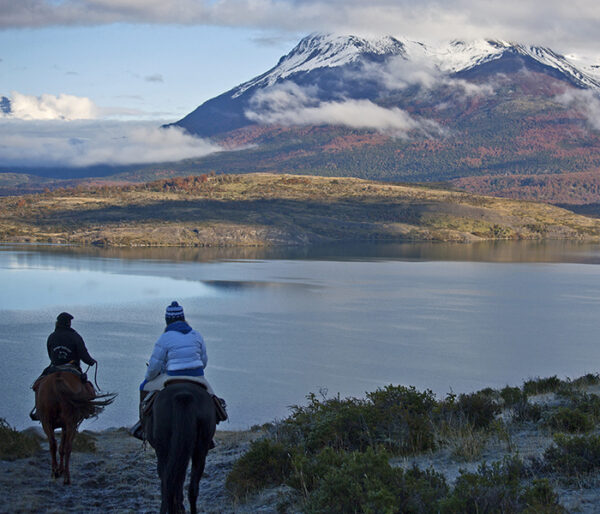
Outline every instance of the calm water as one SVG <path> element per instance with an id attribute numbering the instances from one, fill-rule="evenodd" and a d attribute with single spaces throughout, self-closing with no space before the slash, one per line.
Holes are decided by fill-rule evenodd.
<path id="1" fill-rule="evenodd" d="M 330 395 L 358 396 L 391 383 L 432 389 L 438 395 L 471 391 L 488 386 L 520 385 L 529 377 L 554 375 L 574 377 L 600 370 L 600 247 L 592 245 L 507 243 L 482 245 L 395 245 L 263 251 L 175 249 L 141 250 L 85 250 L 68 248 L 0 246 L 0 386 L 0 415 L 19 429 L 30 425 L 28 414 L 34 400 L 30 385 L 47 363 L 45 344 L 57 314 L 65 309 L 75 315 L 73 326 L 83 335 L 92 356 L 100 362 L 98 380 L 102 388 L 119 393 L 118 400 L 95 421 L 86 422 L 85 428 L 96 429 L 133 424 L 137 414 L 137 389 L 155 341 L 163 329 L 163 309 L 173 298 L 181 301 L 190 323 L 204 335 L 210 357 L 206 375 L 218 393 L 228 400 L 231 422 L 220 426 L 226 429 L 240 429 L 286 416 L 290 405 L 303 403 L 307 393 L 326 389 Z"/>

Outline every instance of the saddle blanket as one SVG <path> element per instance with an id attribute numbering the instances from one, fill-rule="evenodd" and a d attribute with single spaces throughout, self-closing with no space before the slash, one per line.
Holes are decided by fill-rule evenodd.
<path id="1" fill-rule="evenodd" d="M 214 395 L 212 388 L 204 376 L 191 376 L 183 375 L 173 376 L 165 374 L 161 374 L 146 383 L 143 389 L 145 391 L 157 391 L 162 390 L 169 381 L 174 380 L 180 381 L 183 380 L 197 383 L 205 387 L 209 394 L 212 396 Z"/>

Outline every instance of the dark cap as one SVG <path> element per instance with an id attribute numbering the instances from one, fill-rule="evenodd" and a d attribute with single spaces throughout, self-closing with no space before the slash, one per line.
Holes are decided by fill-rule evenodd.
<path id="1" fill-rule="evenodd" d="M 56 324 L 60 326 L 64 326 L 69 327 L 73 318 L 74 317 L 70 314 L 66 312 L 63 312 L 58 315 L 56 320 Z"/>
<path id="2" fill-rule="evenodd" d="M 185 319 L 183 308 L 174 300 L 166 309 L 165 316 L 166 323 L 169 324 L 175 321 L 184 321 Z"/>

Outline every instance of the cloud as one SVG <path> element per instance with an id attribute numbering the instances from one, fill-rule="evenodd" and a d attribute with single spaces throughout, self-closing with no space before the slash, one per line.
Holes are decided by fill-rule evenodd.
<path id="1" fill-rule="evenodd" d="M 86 26 L 117 23 L 144 23 L 227 26 L 276 30 L 294 33 L 318 31 L 399 35 L 427 41 L 434 35 L 440 39 L 489 37 L 553 46 L 564 52 L 577 47 L 594 49 L 600 29 L 600 9 L 596 0 L 578 0 L 569 3 L 562 0 L 505 0 L 501 2 L 494 0 L 373 0 L 258 0 L 0 0 L 0 28 L 82 25 Z"/>
<path id="2" fill-rule="evenodd" d="M 251 100 L 250 107 L 245 113 L 248 118 L 260 124 L 276 124 L 285 126 L 323 124 L 344 126 L 354 128 L 374 129 L 398 137 L 408 137 L 409 133 L 415 131 L 428 136 L 439 135 L 444 131 L 434 120 L 412 118 L 407 112 L 397 108 L 385 108 L 365 99 L 349 99 L 337 101 L 318 102 L 314 88 L 302 88 L 292 82 L 285 83 L 257 92 Z"/>
<path id="3" fill-rule="evenodd" d="M 121 165 L 174 161 L 190 158 L 197 158 L 221 150 L 221 148 L 205 140 L 191 136 L 176 127 L 158 128 L 155 122 L 151 123 L 104 121 L 31 121 L 0 119 L 0 166 L 4 168 L 32 166 L 51 167 L 59 166 L 80 167 L 100 164 Z"/>
<path id="4" fill-rule="evenodd" d="M 87 97 L 80 97 L 64 94 L 55 95 L 49 94 L 44 94 L 38 97 L 13 91 L 9 97 L 10 113 L 3 113 L 0 109 L 0 119 L 27 120 L 31 121 L 42 120 L 60 120 L 67 121 L 101 119 L 139 120 L 160 119 L 155 124 L 160 124 L 160 120 L 168 117 L 170 113 L 154 111 L 145 111 L 137 108 L 105 106 L 107 107 L 100 107 Z M 123 95 L 119 98 L 126 98 L 130 100 L 143 101 L 143 97 L 136 95 Z M 157 77 L 153 75 L 152 80 L 157 81 Z"/>
<path id="5" fill-rule="evenodd" d="M 419 85 L 426 94 L 441 86 L 452 88 L 464 98 L 468 98 L 476 96 L 487 96 L 494 93 L 494 88 L 492 84 L 478 84 L 469 82 L 465 80 L 450 77 L 447 73 L 438 69 L 430 59 L 415 56 L 413 60 L 407 60 L 400 56 L 395 56 L 387 61 L 384 65 L 373 63 L 363 65 L 361 72 L 356 78 L 360 80 L 362 76 L 367 76 L 371 80 L 379 82 L 383 88 L 389 91 L 402 90 L 415 85 Z"/>
<path id="6" fill-rule="evenodd" d="M 160 83 L 164 82 L 164 78 L 163 78 L 162 74 L 157 73 L 145 77 L 144 80 L 148 82 L 151 82 Z"/>
<path id="7" fill-rule="evenodd" d="M 10 96 L 11 113 L 3 115 L 7 117 L 24 120 L 67 120 L 90 119 L 96 118 L 98 114 L 98 110 L 95 105 L 89 98 L 63 94 L 57 96 L 49 94 L 45 94 L 39 97 L 19 93 L 13 91 Z"/>
<path id="8" fill-rule="evenodd" d="M 260 124 L 276 124 L 285 126 L 319 124 L 339 125 L 354 128 L 373 129 L 399 137 L 408 137 L 410 132 L 417 132 L 432 137 L 445 134 L 445 130 L 435 121 L 422 118 L 416 118 L 398 107 L 386 108 L 366 99 L 351 99 L 342 91 L 338 91 L 339 98 L 335 101 L 322 102 L 318 100 L 319 92 L 316 86 L 298 86 L 290 80 L 257 92 L 250 101 L 250 108 L 244 113 L 248 118 Z M 474 84 L 463 80 L 450 77 L 425 59 L 410 62 L 399 55 L 383 64 L 377 63 L 363 64 L 359 70 L 345 70 L 346 78 L 351 81 L 360 81 L 367 77 L 371 81 L 379 84 L 380 90 L 391 93 L 417 85 L 420 87 L 419 96 L 431 97 L 439 87 L 450 88 L 454 90 L 453 102 L 465 101 L 473 97 L 492 95 L 494 91 L 492 84 Z"/>
<path id="9" fill-rule="evenodd" d="M 600 96 L 598 93 L 591 90 L 582 90 L 568 89 L 562 94 L 556 97 L 557 101 L 565 106 L 573 108 L 583 115 L 593 129 L 600 131 Z"/>

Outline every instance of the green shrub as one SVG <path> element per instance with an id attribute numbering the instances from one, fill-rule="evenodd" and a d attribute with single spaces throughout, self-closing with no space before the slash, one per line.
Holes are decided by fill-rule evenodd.
<path id="1" fill-rule="evenodd" d="M 514 513 L 518 512 L 556 514 L 564 512 L 563 508 L 558 504 L 558 496 L 547 481 L 534 481 L 531 486 L 523 485 L 524 465 L 520 459 L 514 457 L 488 465 L 484 463 L 479 467 L 477 473 L 470 473 L 462 471 L 451 494 L 440 504 L 440 512 L 454 514 Z"/>
<path id="2" fill-rule="evenodd" d="M 592 416 L 584 412 L 580 408 L 561 407 L 552 413 L 545 422 L 545 425 L 554 430 L 568 432 L 587 432 L 593 429 L 595 424 Z"/>
<path id="3" fill-rule="evenodd" d="M 554 435 L 554 444 L 547 448 L 543 457 L 543 463 L 545 468 L 549 471 L 567 475 L 576 475 L 594 472 L 600 470 L 600 436 L 596 435 L 584 436 L 568 436 L 561 434 Z"/>
<path id="4" fill-rule="evenodd" d="M 423 471 L 416 468 L 405 471 L 400 468 L 394 468 L 389 465 L 389 455 L 384 451 L 380 451 L 369 448 L 365 453 L 353 452 L 339 455 L 337 465 L 328 467 L 307 500 L 304 510 L 309 513 L 346 513 L 351 512 L 394 513 L 438 513 L 438 501 L 448 493 L 444 476 L 431 470 Z M 326 459 L 331 459 L 331 455 L 326 455 Z"/>
<path id="5" fill-rule="evenodd" d="M 445 513 L 468 514 L 499 512 L 519 512 L 519 487 L 521 474 L 523 467 L 522 463 L 517 457 L 500 462 L 496 462 L 491 465 L 484 463 L 480 465 L 476 474 L 462 471 L 456 482 L 455 487 L 451 495 L 442 502 L 441 511 Z"/>
<path id="6" fill-rule="evenodd" d="M 531 379 L 526 381 L 523 386 L 523 392 L 528 396 L 546 393 L 551 392 L 556 392 L 564 383 L 555 375 L 551 377 Z"/>
<path id="7" fill-rule="evenodd" d="M 303 407 L 294 406 L 290 417 L 283 421 L 278 430 L 279 437 L 291 444 L 300 446 L 308 452 L 314 453 L 326 447 L 348 451 L 364 451 L 368 447 L 381 445 L 394 454 L 405 454 L 418 452 L 434 448 L 435 444 L 433 414 L 437 403 L 431 391 L 418 392 L 414 387 L 389 386 L 367 394 L 367 399 L 345 398 L 320 399 L 314 394 L 308 395 L 309 404 Z"/>
<path id="8" fill-rule="evenodd" d="M 524 490 L 522 497 L 522 501 L 524 505 L 523 513 L 527 514 L 561 514 L 567 511 L 559 504 L 559 498 L 557 493 L 553 489 L 547 479 L 539 479 L 533 481 L 532 485 Z"/>
<path id="9" fill-rule="evenodd" d="M 571 382 L 572 385 L 576 387 L 587 387 L 600 384 L 600 374 L 595 374 L 589 373 L 576 379 Z"/>
<path id="10" fill-rule="evenodd" d="M 265 487 L 280 485 L 286 481 L 291 472 L 291 459 L 290 450 L 282 444 L 266 439 L 252 443 L 249 449 L 234 465 L 226 480 L 226 489 L 233 497 L 242 498 L 249 494 Z"/>
<path id="11" fill-rule="evenodd" d="M 544 410 L 542 406 L 538 404 L 532 404 L 526 400 L 516 403 L 513 407 L 513 420 L 516 422 L 537 422 L 541 419 Z"/>
<path id="12" fill-rule="evenodd" d="M 375 422 L 373 433 L 377 444 L 382 444 L 389 450 L 395 453 L 404 454 L 421 452 L 435 448 L 434 416 L 438 404 L 432 391 L 428 390 L 421 392 L 412 386 L 408 387 L 387 385 L 386 387 L 367 394 L 375 413 L 372 418 Z"/>
<path id="13" fill-rule="evenodd" d="M 0 459 L 7 460 L 14 460 L 35 455 L 40 449 L 40 444 L 38 439 L 34 436 L 20 432 L 10 426 L 4 418 L 0 418 Z"/>
<path id="14" fill-rule="evenodd" d="M 520 403 L 527 401 L 527 395 L 518 387 L 507 386 L 500 390 L 500 395 L 503 400 L 506 407 L 512 407 Z"/>
<path id="15" fill-rule="evenodd" d="M 339 469 L 346 458 L 347 452 L 336 451 L 331 448 L 326 448 L 316 454 L 311 454 L 296 452 L 292 460 L 292 472 L 287 483 L 292 487 L 302 492 L 307 495 L 319 487 L 324 476 L 329 473 L 331 469 Z"/>
<path id="16" fill-rule="evenodd" d="M 458 397 L 457 406 L 459 412 L 463 414 L 466 420 L 476 429 L 488 427 L 495 417 L 501 410 L 499 405 L 488 389 L 470 394 L 462 394 Z"/>
<path id="17" fill-rule="evenodd" d="M 292 444 L 300 446 L 313 453 L 327 447 L 345 451 L 363 450 L 374 443 L 370 429 L 370 419 L 373 413 L 366 401 L 354 398 L 340 399 L 339 396 L 335 398 L 319 400 L 316 395 L 311 393 L 307 398 L 309 402 L 306 407 L 292 406 L 292 415 L 285 420 L 279 430 L 283 438 Z"/>
<path id="18" fill-rule="evenodd" d="M 572 395 L 571 400 L 573 407 L 578 409 L 583 412 L 591 416 L 596 423 L 600 418 L 600 397 L 594 394 L 580 393 Z"/>

